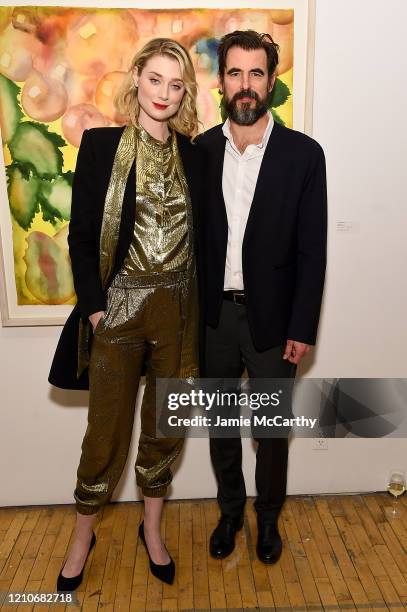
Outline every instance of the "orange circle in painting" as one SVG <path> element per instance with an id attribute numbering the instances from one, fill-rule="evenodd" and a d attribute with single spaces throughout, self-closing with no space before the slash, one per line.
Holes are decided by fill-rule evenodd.
<path id="1" fill-rule="evenodd" d="M 75 71 L 100 78 L 107 73 L 114 71 L 128 70 L 130 63 L 138 48 L 138 40 L 137 27 L 133 18 L 127 11 L 119 10 L 101 10 L 97 12 L 86 13 L 80 17 L 68 27 L 66 35 L 66 57 L 69 64 Z"/>
<path id="2" fill-rule="evenodd" d="M 271 9 L 270 12 L 272 21 L 276 24 L 281 25 L 287 25 L 293 22 L 294 18 L 294 12 L 292 9 L 286 10 Z"/>
<path id="3" fill-rule="evenodd" d="M 283 25 L 273 24 L 272 33 L 272 38 L 279 46 L 279 62 L 277 71 L 277 75 L 283 74 L 293 67 L 293 24 Z"/>
<path id="4" fill-rule="evenodd" d="M 127 119 L 119 114 L 114 104 L 114 98 L 127 73 L 116 71 L 107 74 L 100 80 L 96 88 L 95 97 L 96 105 L 101 113 L 102 113 L 112 121 L 118 123 L 124 123 Z"/>
<path id="5" fill-rule="evenodd" d="M 86 104 L 80 104 L 78 105 L 69 107 L 67 111 L 63 117 L 61 122 L 63 135 L 69 143 L 76 147 L 79 147 L 83 132 L 85 129 L 89 129 L 95 127 L 105 127 L 109 125 L 109 122 L 99 110 L 92 105 Z"/>
<path id="6" fill-rule="evenodd" d="M 14 29 L 10 23 L 2 32 L 0 38 L 0 72 L 10 79 L 16 81 L 24 81 L 27 77 L 32 68 L 33 57 L 41 53 L 42 45 L 33 35 Z"/>
<path id="7" fill-rule="evenodd" d="M 38 121 L 49 122 L 56 120 L 63 115 L 67 107 L 68 99 L 67 93 L 63 83 L 55 79 L 49 78 L 43 75 L 36 70 L 32 70 L 28 76 L 22 91 L 21 102 L 25 113 L 30 117 Z"/>

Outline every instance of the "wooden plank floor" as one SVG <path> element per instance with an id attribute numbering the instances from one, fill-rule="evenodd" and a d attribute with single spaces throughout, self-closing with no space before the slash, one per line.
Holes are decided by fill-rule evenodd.
<path id="1" fill-rule="evenodd" d="M 142 503 L 117 503 L 106 506 L 96 526 L 97 543 L 89 558 L 76 604 L 2 605 L 1 611 L 60 610 L 153 612 L 158 611 L 264 611 L 277 610 L 282 612 L 308 610 L 391 610 L 397 612 L 407 609 L 407 496 L 397 501 L 402 517 L 393 519 L 389 514 L 393 501 L 384 493 L 366 495 L 288 497 L 279 524 L 284 546 L 281 561 L 269 567 L 258 561 L 255 553 L 256 537 L 256 519 L 251 500 L 247 503 L 244 529 L 238 534 L 234 553 L 222 561 L 213 560 L 208 553 L 208 539 L 217 522 L 218 510 L 214 500 L 166 502 L 163 520 L 163 532 L 167 546 L 176 563 L 176 581 L 173 586 L 163 585 L 149 573 L 147 554 L 137 539 L 137 528 L 142 516 Z M 75 519 L 75 510 L 73 506 L 0 508 L 0 592 L 52 593 L 68 547 Z"/>

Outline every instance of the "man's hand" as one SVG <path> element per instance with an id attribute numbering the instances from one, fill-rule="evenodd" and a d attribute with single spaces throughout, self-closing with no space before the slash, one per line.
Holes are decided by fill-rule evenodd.
<path id="1" fill-rule="evenodd" d="M 289 339 L 286 344 L 285 353 L 284 351 L 283 359 L 288 359 L 291 363 L 295 364 L 299 363 L 304 354 L 310 352 L 311 346 L 307 344 Z"/>
<path id="2" fill-rule="evenodd" d="M 104 315 L 104 311 L 99 311 L 92 314 L 88 317 L 91 323 L 93 330 L 94 331 L 99 321 Z"/>

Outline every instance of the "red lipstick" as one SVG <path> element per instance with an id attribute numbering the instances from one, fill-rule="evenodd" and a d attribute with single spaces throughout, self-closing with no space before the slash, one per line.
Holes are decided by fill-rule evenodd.
<path id="1" fill-rule="evenodd" d="M 153 103 L 154 107 L 160 110 L 165 110 L 167 107 L 167 105 L 157 104 L 159 103 Z"/>

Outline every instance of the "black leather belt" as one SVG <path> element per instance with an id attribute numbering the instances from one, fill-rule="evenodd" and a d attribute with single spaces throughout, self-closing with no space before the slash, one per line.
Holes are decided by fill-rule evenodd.
<path id="1" fill-rule="evenodd" d="M 245 305 L 246 301 L 246 297 L 244 291 L 230 290 L 223 292 L 223 299 L 225 299 L 233 302 L 239 305 Z"/>

